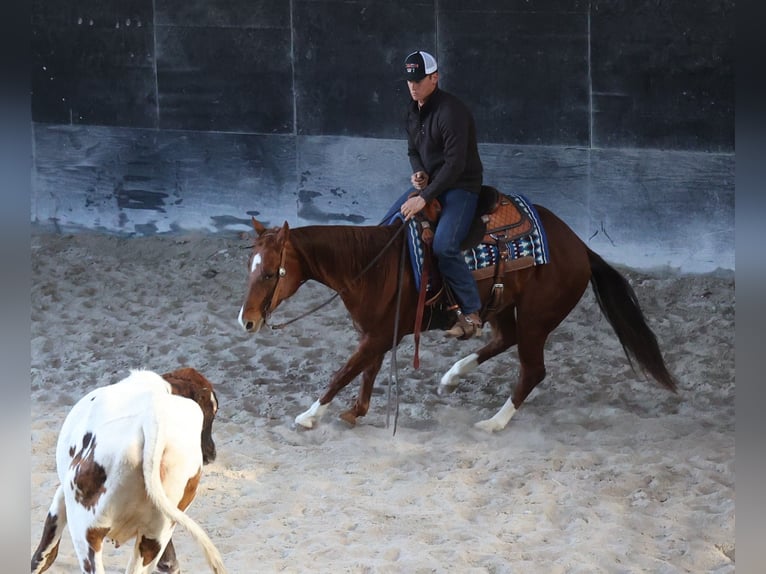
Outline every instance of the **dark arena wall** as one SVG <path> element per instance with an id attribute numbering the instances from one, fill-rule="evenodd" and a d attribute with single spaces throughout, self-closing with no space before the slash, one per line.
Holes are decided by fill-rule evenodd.
<path id="1" fill-rule="evenodd" d="M 131 236 L 186 232 L 235 233 L 248 230 L 251 215 L 268 224 L 376 224 L 390 202 L 409 185 L 402 112 L 409 97 L 404 82 L 397 79 L 405 55 L 421 48 L 438 57 L 441 87 L 462 97 L 475 114 L 487 184 L 521 194 L 557 213 L 595 250 L 614 262 L 640 267 L 670 266 L 693 272 L 734 267 L 734 2 L 587 1 L 445 0 L 419 1 L 245 0 L 63 0 L 55 3 L 32 0 L 32 111 L 34 152 L 31 220 L 36 227 L 63 232 L 90 230 Z"/>

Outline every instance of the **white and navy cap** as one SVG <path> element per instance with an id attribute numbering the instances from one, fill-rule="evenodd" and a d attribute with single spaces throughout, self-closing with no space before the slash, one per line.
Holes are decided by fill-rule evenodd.
<path id="1" fill-rule="evenodd" d="M 410 81 L 419 82 L 428 75 L 437 71 L 437 63 L 434 57 L 429 53 L 422 51 L 415 51 L 408 55 L 404 62 L 404 72 L 403 79 Z"/>

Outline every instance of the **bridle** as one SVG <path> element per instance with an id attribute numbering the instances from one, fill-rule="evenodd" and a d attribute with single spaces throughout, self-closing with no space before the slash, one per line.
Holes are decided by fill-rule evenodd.
<path id="1" fill-rule="evenodd" d="M 271 309 L 275 308 L 278 303 L 277 298 L 279 283 L 281 279 L 287 275 L 285 264 L 285 247 L 283 246 L 280 255 L 280 263 L 277 274 L 277 279 L 275 282 L 269 303 L 263 310 L 262 312 L 264 316 L 271 311 Z"/>
<path id="2" fill-rule="evenodd" d="M 277 278 L 271 291 L 267 297 L 264 297 L 264 302 L 261 306 L 260 310 L 265 322 L 265 318 L 270 314 L 271 309 L 273 309 L 275 305 L 279 284 L 279 280 L 287 275 L 285 264 L 285 251 L 283 247 L 280 253 L 280 264 L 277 273 Z M 240 247 L 240 249 L 246 249 L 249 247 Z M 254 245 L 248 248 L 253 249 Z M 252 274 L 252 268 L 250 272 Z"/>

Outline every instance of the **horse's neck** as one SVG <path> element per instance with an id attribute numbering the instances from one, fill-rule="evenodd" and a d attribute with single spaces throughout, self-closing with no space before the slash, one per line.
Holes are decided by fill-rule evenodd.
<path id="1" fill-rule="evenodd" d="M 347 289 L 370 262 L 382 251 L 386 244 L 386 238 L 390 239 L 394 231 L 387 228 L 344 226 L 307 226 L 291 229 L 291 241 L 302 261 L 305 278 L 317 281 L 337 291 Z"/>

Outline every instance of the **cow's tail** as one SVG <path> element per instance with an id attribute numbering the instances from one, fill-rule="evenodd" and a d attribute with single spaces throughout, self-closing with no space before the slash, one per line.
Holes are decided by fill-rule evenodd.
<path id="1" fill-rule="evenodd" d="M 145 426 L 144 432 L 143 473 L 147 494 L 151 501 L 169 518 L 184 527 L 192 536 L 202 548 L 209 564 L 215 574 L 227 574 L 220 553 L 202 528 L 190 517 L 174 505 L 167 496 L 161 481 L 160 470 L 165 441 L 162 424 L 154 417 L 149 425 Z"/>

